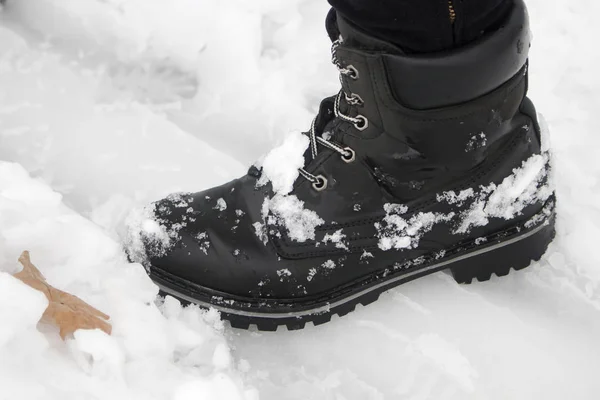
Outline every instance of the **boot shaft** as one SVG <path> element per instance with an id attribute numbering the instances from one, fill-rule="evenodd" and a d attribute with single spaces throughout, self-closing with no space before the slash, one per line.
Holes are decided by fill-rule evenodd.
<path id="1" fill-rule="evenodd" d="M 357 72 L 342 81 L 345 93 L 352 99 L 360 99 L 359 104 L 341 103 L 342 111 L 353 117 L 362 116 L 368 121 L 368 126 L 362 130 L 344 121 L 338 122 L 339 140 L 355 149 L 388 184 L 388 189 L 401 200 L 408 201 L 429 191 L 434 191 L 461 177 L 498 153 L 516 135 L 521 135 L 526 145 L 513 150 L 505 168 L 509 172 L 532 154 L 539 153 L 540 147 L 535 111 L 527 98 L 527 60 L 530 42 L 528 16 L 524 3 L 517 1 L 503 26 L 496 31 L 459 50 L 428 55 L 406 55 L 401 49 L 368 35 L 341 18 L 330 17 L 329 32 L 332 37 L 341 36 L 342 41 L 335 51 L 339 65 Z"/>

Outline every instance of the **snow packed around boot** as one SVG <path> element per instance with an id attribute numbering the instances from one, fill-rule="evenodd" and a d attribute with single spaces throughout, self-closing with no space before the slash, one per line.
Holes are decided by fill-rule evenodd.
<path id="1" fill-rule="evenodd" d="M 381 218 L 369 220 L 369 247 L 360 247 L 359 233 L 340 216 L 370 214 L 369 203 L 357 196 L 328 216 L 314 210 L 340 182 L 330 175 L 307 172 L 308 165 L 330 151 L 340 164 L 357 165 L 355 150 L 336 147 L 334 117 L 368 130 L 355 115 L 345 116 L 336 99 L 318 104 L 341 89 L 338 76 L 354 72 L 337 64 L 337 45 L 343 59 L 344 43 L 334 43 L 334 68 L 331 64 L 331 43 L 322 25 L 329 8 L 325 0 L 201 0 L 8 0 L 0 4 L 0 399 L 228 399 L 596 399 L 600 392 L 600 257 L 594 248 L 600 236 L 600 166 L 596 159 L 600 121 L 593 113 L 600 108 L 597 47 L 599 3 L 589 0 L 556 3 L 528 0 L 534 40 L 530 53 L 529 94 L 541 114 L 542 149 L 519 159 L 494 181 L 438 191 L 433 211 L 383 197 L 376 207 Z M 543 257 L 526 269 L 470 285 L 456 284 L 472 278 L 440 271 L 380 293 L 377 303 L 336 310 L 334 303 L 319 310 L 328 320 L 307 319 L 297 331 L 293 323 L 265 325 L 228 320 L 233 314 L 259 316 L 231 290 L 232 298 L 208 294 L 209 310 L 158 293 L 170 288 L 167 273 L 157 285 L 150 276 L 161 258 L 194 242 L 193 257 L 226 257 L 234 267 L 245 268 L 276 244 L 291 253 L 310 247 L 326 253 L 313 268 L 303 268 L 295 260 L 272 270 L 272 276 L 253 276 L 251 269 L 239 278 L 255 285 L 258 298 L 268 305 L 282 288 L 293 288 L 292 299 L 302 299 L 346 269 L 354 256 L 357 268 L 374 269 L 382 253 L 402 254 L 432 248 L 407 261 L 401 259 L 381 275 L 390 276 L 451 259 L 435 245 L 440 228 L 467 239 L 474 255 L 494 246 L 495 235 L 482 234 L 490 224 L 519 220 L 514 235 L 540 232 L 556 214 L 556 237 Z M 54 290 L 76 296 L 77 305 L 61 316 L 63 321 L 87 318 L 77 309 L 84 303 L 108 316 L 111 329 L 80 329 L 65 338 L 48 313 Z M 20 256 L 25 250 L 51 289 L 48 295 L 18 276 Z M 459 152 L 470 157 L 496 145 L 497 137 L 475 131 L 465 137 Z M 224 241 L 244 234 L 254 250 Z M 374 168 L 378 182 L 395 189 L 390 177 Z M 301 321 L 305 311 L 274 304 Z M 238 201 L 242 190 L 255 195 L 252 204 Z M 532 125 L 518 125 L 525 138 L 532 138 Z M 194 227 L 213 215 L 216 226 Z M 319 127 L 318 138 L 298 132 Z M 246 174 L 246 180 L 224 187 L 219 186 Z M 295 192 L 303 184 L 309 197 Z M 359 103 L 346 93 L 348 105 Z M 70 306 L 59 298 L 57 308 Z"/>

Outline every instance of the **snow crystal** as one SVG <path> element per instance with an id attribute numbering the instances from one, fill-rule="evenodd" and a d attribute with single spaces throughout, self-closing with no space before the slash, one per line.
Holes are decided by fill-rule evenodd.
<path id="1" fill-rule="evenodd" d="M 514 169 L 512 174 L 504 179 L 500 185 L 491 184 L 485 187 L 481 187 L 479 191 L 475 196 L 475 200 L 468 210 L 460 214 L 460 223 L 454 232 L 459 233 L 468 233 L 472 227 L 488 225 L 489 218 L 502 218 L 508 220 L 512 219 L 519 215 L 525 207 L 534 203 L 546 201 L 552 195 L 552 188 L 547 184 L 541 184 L 547 175 L 547 169 L 548 155 L 534 155 L 524 162 L 521 167 Z"/>
<path id="2" fill-rule="evenodd" d="M 203 251 L 205 255 L 208 255 L 208 251 L 210 248 L 210 241 L 207 232 L 201 232 L 194 236 L 194 237 L 198 242 L 201 251 Z"/>
<path id="3" fill-rule="evenodd" d="M 472 198 L 475 194 L 473 188 L 468 189 L 464 190 L 457 194 L 453 191 L 444 192 L 441 194 L 437 194 L 437 202 L 445 202 L 451 205 L 455 205 L 462 206 L 466 200 Z"/>
<path id="4" fill-rule="evenodd" d="M 154 213 L 155 205 L 132 210 L 125 220 L 126 231 L 123 238 L 124 244 L 132 261 L 146 265 L 148 261 L 148 257 L 159 257 L 163 255 L 172 247 L 173 241 L 178 239 L 179 235 L 176 229 L 168 231 L 165 227 L 157 221 Z"/>
<path id="5" fill-rule="evenodd" d="M 478 245 L 480 245 L 486 243 L 488 239 L 484 237 L 480 237 L 475 240 L 475 244 Z"/>
<path id="6" fill-rule="evenodd" d="M 332 270 L 336 268 L 336 263 L 332 260 L 328 260 L 322 264 L 322 267 L 329 270 Z"/>
<path id="7" fill-rule="evenodd" d="M 405 205 L 388 203 L 384 205 L 384 211 L 388 214 L 395 214 L 402 215 L 408 212 L 408 207 Z"/>
<path id="8" fill-rule="evenodd" d="M 374 255 L 372 253 L 365 250 L 364 250 L 360 258 L 361 261 L 364 261 L 371 258 L 374 258 Z"/>
<path id="9" fill-rule="evenodd" d="M 544 154 L 550 152 L 552 146 L 551 139 L 550 131 L 548 125 L 548 123 L 545 118 L 542 114 L 538 113 L 538 121 L 540 126 L 541 150 Z"/>
<path id="10" fill-rule="evenodd" d="M 257 185 L 263 186 L 270 182 L 272 185 L 274 193 L 282 195 L 289 194 L 293 189 L 294 184 L 299 175 L 298 169 L 303 167 L 305 162 L 304 154 L 308 147 L 309 143 L 308 137 L 299 132 L 295 132 L 288 136 L 282 145 L 272 150 L 257 166 L 262 167 L 262 175 Z"/>
<path id="11" fill-rule="evenodd" d="M 266 198 L 263 207 L 263 218 L 266 211 L 271 213 L 266 217 L 270 225 L 278 225 L 284 227 L 287 231 L 290 238 L 298 242 L 304 242 L 308 240 L 314 240 L 316 235 L 315 229 L 325 222 L 313 211 L 304 208 L 304 202 L 300 200 L 295 196 L 287 196 L 277 195 L 270 199 Z"/>
<path id="12" fill-rule="evenodd" d="M 174 193 L 167 196 L 166 200 L 170 201 L 172 203 L 175 208 L 185 208 L 189 207 L 189 201 L 191 201 L 190 194 L 191 193 Z"/>
<path id="13" fill-rule="evenodd" d="M 481 148 L 486 146 L 487 144 L 487 139 L 486 134 L 482 132 L 480 133 L 472 136 L 467 143 L 465 150 L 467 153 Z"/>
<path id="14" fill-rule="evenodd" d="M 255 234 L 263 243 L 266 246 L 268 242 L 268 236 L 265 225 L 264 224 L 259 222 L 254 222 L 253 226 L 255 230 Z"/>
<path id="15" fill-rule="evenodd" d="M 229 368 L 232 361 L 231 354 L 230 350 L 226 344 L 221 343 L 215 347 L 212 359 L 212 363 L 214 367 L 218 370 L 224 370 Z"/>
<path id="16" fill-rule="evenodd" d="M 342 228 L 332 234 L 326 234 L 323 239 L 323 243 L 328 244 L 326 243 L 331 243 L 335 244 L 336 248 L 347 250 L 348 250 L 348 245 L 346 241 L 345 243 L 346 236 L 343 232 Z"/>
<path id="17" fill-rule="evenodd" d="M 378 233 L 379 241 L 378 245 L 381 250 L 387 251 L 393 249 L 399 250 L 417 247 L 423 235 L 431 230 L 435 224 L 450 221 L 454 216 L 454 212 L 447 215 L 432 213 L 420 213 L 407 220 L 401 216 L 407 212 L 408 208 L 402 205 L 386 204 L 384 208 L 387 214 L 381 223 L 375 223 Z"/>
<path id="18" fill-rule="evenodd" d="M 219 211 L 224 211 L 227 209 L 227 205 L 226 201 L 222 198 L 219 198 L 215 207 L 213 208 Z"/>
<path id="19" fill-rule="evenodd" d="M 280 278 L 284 277 L 288 277 L 292 276 L 292 272 L 288 269 L 286 268 L 287 269 L 282 269 L 278 271 L 277 270 L 277 274 Z"/>

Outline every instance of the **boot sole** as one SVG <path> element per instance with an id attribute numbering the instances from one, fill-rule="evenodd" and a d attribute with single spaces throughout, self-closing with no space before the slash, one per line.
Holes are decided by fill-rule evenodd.
<path id="1" fill-rule="evenodd" d="M 429 260 L 421 257 L 394 271 L 385 273 L 366 282 L 362 282 L 343 292 L 331 295 L 328 299 L 318 299 L 309 303 L 291 300 L 286 303 L 279 303 L 275 300 L 264 299 L 258 304 L 256 300 L 246 299 L 228 300 L 228 296 L 221 293 L 217 294 L 198 285 L 185 281 L 159 269 L 151 267 L 151 278 L 160 289 L 160 296 L 171 295 L 186 304 L 195 304 L 203 308 L 214 308 L 221 312 L 223 319 L 230 321 L 231 327 L 248 330 L 252 324 L 262 331 L 276 331 L 279 326 L 286 326 L 290 330 L 303 329 L 308 322 L 318 325 L 329 322 L 334 314 L 342 317 L 355 310 L 356 305 L 361 304 L 365 306 L 375 302 L 382 293 L 407 282 L 448 269 L 458 284 L 469 284 L 475 279 L 481 282 L 490 280 L 494 274 L 500 277 L 508 275 L 511 269 L 520 270 L 527 268 L 532 262 L 540 260 L 555 236 L 555 220 L 554 205 L 552 201 L 541 213 L 523 224 L 487 237 L 484 245 L 478 245 L 474 242 L 462 245 L 447 252 L 445 258 L 433 257 Z"/>

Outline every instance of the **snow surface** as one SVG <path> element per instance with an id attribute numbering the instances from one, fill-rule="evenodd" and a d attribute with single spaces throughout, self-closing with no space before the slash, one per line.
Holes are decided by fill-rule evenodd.
<path id="1" fill-rule="evenodd" d="M 194 192 L 235 178 L 291 130 L 307 129 L 322 97 L 338 92 L 337 72 L 330 64 L 329 44 L 322 25 L 327 8 L 325 0 L 199 0 L 12 0 L 0 15 L 0 272 L 0 400 L 9 399 L 397 399 L 596 399 L 600 394 L 600 257 L 596 250 L 600 232 L 600 168 L 596 153 L 600 145 L 599 92 L 597 39 L 600 4 L 595 0 L 529 1 L 535 39 L 531 59 L 531 96 L 548 120 L 555 159 L 554 175 L 559 193 L 558 238 L 542 261 L 525 271 L 469 286 L 458 286 L 446 273 L 432 275 L 388 292 L 377 303 L 327 325 L 298 332 L 257 333 L 233 330 L 220 322 L 217 313 L 182 307 L 170 297 L 164 304 L 154 304 L 156 290 L 141 265 L 126 263 L 118 234 L 129 211 L 173 192 Z M 114 331 L 112 338 L 98 332 L 78 332 L 73 339 L 63 344 L 52 329 L 35 325 L 45 306 L 45 299 L 6 274 L 17 270 L 16 258 L 26 248 L 49 281 L 111 315 Z"/>

